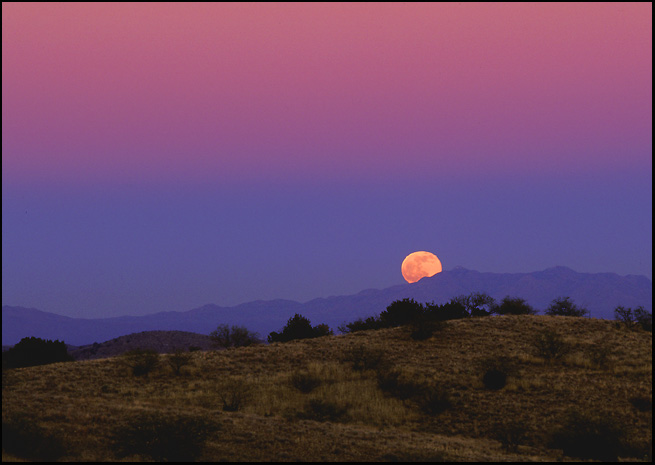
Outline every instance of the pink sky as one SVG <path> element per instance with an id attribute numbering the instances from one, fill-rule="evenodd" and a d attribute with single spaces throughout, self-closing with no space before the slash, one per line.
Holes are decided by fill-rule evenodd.
<path id="1" fill-rule="evenodd" d="M 244 179 L 277 176 L 284 179 L 393 176 L 402 173 L 521 173 L 578 172 L 587 170 L 650 169 L 652 141 L 652 7 L 651 3 L 580 4 L 387 4 L 114 4 L 33 4 L 3 3 L 3 178 L 18 182 L 136 179 L 162 181 L 180 177 L 189 181 Z"/>

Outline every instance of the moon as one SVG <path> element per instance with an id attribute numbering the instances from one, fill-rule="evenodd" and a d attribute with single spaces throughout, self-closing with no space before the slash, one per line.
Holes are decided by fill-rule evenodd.
<path id="1" fill-rule="evenodd" d="M 442 265 L 437 256 L 429 252 L 423 251 L 418 251 L 408 255 L 403 261 L 401 267 L 401 271 L 403 276 L 408 283 L 413 283 L 418 281 L 424 277 L 430 277 L 442 271 Z"/>

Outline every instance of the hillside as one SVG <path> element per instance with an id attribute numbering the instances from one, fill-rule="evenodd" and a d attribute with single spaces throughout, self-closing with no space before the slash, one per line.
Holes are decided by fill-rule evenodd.
<path id="1" fill-rule="evenodd" d="M 135 349 L 152 350 L 159 353 L 173 353 L 177 350 L 187 351 L 190 347 L 205 350 L 212 348 L 211 337 L 205 335 L 182 331 L 145 331 L 138 333 L 134 333 L 109 340 L 104 342 L 70 348 L 69 353 L 77 360 L 95 359 L 113 357 Z"/>
<path id="2" fill-rule="evenodd" d="M 149 376 L 134 376 L 122 357 L 62 363 L 3 372 L 3 461 L 21 457 L 85 461 L 174 459 L 220 461 L 545 461 L 575 459 L 562 453 L 563 448 L 575 455 L 566 438 L 585 446 L 585 430 L 596 431 L 594 450 L 627 459 L 648 460 L 652 457 L 652 333 L 626 329 L 611 321 L 585 318 L 536 316 L 502 316 L 448 321 L 427 340 L 413 340 L 410 328 L 403 327 L 235 349 L 190 353 L 191 361 L 177 377 L 166 363 L 170 355 L 160 355 L 160 364 Z M 546 359 L 536 344 L 546 329 L 555 333 L 570 350 L 563 358 Z M 483 377 L 492 366 L 509 375 L 504 387 L 483 382 Z M 146 449 L 144 443 L 159 447 Z"/>

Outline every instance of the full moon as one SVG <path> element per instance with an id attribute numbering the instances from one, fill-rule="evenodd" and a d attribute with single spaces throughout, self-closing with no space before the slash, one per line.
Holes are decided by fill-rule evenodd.
<path id="1" fill-rule="evenodd" d="M 440 261 L 437 256 L 429 252 L 421 251 L 417 251 L 407 256 L 402 263 L 401 268 L 402 275 L 408 283 L 414 283 L 424 277 L 430 277 L 442 271 L 442 266 Z"/>

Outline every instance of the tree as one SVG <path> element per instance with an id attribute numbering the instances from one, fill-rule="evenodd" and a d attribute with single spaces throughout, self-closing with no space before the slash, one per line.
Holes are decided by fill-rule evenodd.
<path id="1" fill-rule="evenodd" d="M 470 315 L 463 304 L 455 299 L 451 299 L 451 301 L 441 305 L 436 305 L 433 303 L 427 304 L 426 311 L 426 317 L 428 320 L 439 321 L 444 321 L 456 319 L 468 318 Z"/>
<path id="2" fill-rule="evenodd" d="M 223 348 L 236 347 L 242 347 L 260 343 L 259 334 L 250 331 L 246 328 L 241 326 L 229 326 L 225 324 L 220 324 L 215 331 L 212 331 L 209 335 L 215 345 Z"/>
<path id="3" fill-rule="evenodd" d="M 274 331 L 269 334 L 268 339 L 268 343 L 277 342 L 287 342 L 291 340 L 311 338 L 319 337 L 333 334 L 333 331 L 324 323 L 312 328 L 310 320 L 299 314 L 296 314 L 290 318 L 285 326 L 280 333 Z"/>
<path id="4" fill-rule="evenodd" d="M 643 306 L 639 306 L 635 309 L 618 306 L 614 311 L 615 320 L 619 321 L 629 328 L 634 329 L 641 327 L 644 330 L 652 332 L 652 313 L 645 310 Z"/>
<path id="5" fill-rule="evenodd" d="M 191 355 L 189 352 L 185 352 L 180 349 L 176 351 L 168 357 L 168 362 L 171 367 L 176 375 L 179 376 L 181 372 L 181 367 L 191 364 Z"/>
<path id="6" fill-rule="evenodd" d="M 460 303 L 466 310 L 471 317 L 483 316 L 487 316 L 491 314 L 492 310 L 495 306 L 495 299 L 485 293 L 475 292 L 468 295 L 461 295 L 451 300 L 454 303 Z"/>
<path id="7" fill-rule="evenodd" d="M 3 365 L 8 368 L 26 367 L 61 362 L 71 361 L 74 359 L 68 354 L 66 344 L 62 341 L 57 340 L 53 341 L 34 337 L 26 337 L 13 347 L 2 354 Z"/>
<path id="8" fill-rule="evenodd" d="M 527 303 L 524 299 L 516 297 L 511 297 L 508 295 L 502 299 L 500 304 L 494 307 L 493 312 L 499 315 L 534 315 L 537 313 L 535 309 Z"/>
<path id="9" fill-rule="evenodd" d="M 585 307 L 581 307 L 574 304 L 570 297 L 558 297 L 551 302 L 550 306 L 546 309 L 545 314 L 552 316 L 569 316 L 582 317 L 588 314 L 589 312 Z"/>
<path id="10" fill-rule="evenodd" d="M 423 305 L 409 298 L 404 298 L 406 299 L 393 301 L 379 316 L 382 327 L 392 327 L 405 325 L 419 318 L 424 313 L 425 309 Z"/>
<path id="11" fill-rule="evenodd" d="M 151 349 L 138 349 L 131 350 L 123 354 L 122 359 L 123 363 L 131 370 L 134 376 L 148 376 L 151 371 L 159 364 L 159 354 L 155 351 Z"/>

